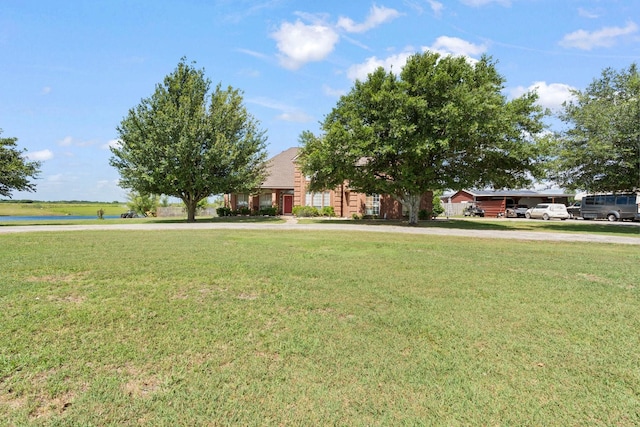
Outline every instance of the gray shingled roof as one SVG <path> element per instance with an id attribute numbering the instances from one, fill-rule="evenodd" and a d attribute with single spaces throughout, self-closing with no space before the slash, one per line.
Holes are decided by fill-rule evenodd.
<path id="1" fill-rule="evenodd" d="M 267 169 L 268 176 L 261 186 L 261 188 L 278 189 L 294 189 L 294 177 L 295 169 L 293 160 L 297 156 L 299 148 L 297 147 L 292 147 L 282 152 L 268 160 Z"/>

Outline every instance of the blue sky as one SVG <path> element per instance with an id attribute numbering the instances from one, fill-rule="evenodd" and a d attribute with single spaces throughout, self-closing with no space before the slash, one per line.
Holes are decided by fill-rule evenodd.
<path id="1" fill-rule="evenodd" d="M 332 109 L 341 95 L 378 66 L 399 71 L 408 56 L 426 49 L 478 59 L 483 53 L 492 56 L 506 81 L 504 95 L 514 97 L 536 86 L 542 105 L 556 110 L 570 95 L 569 88 L 583 89 L 606 68 L 622 69 L 640 60 L 640 0 L 379 0 L 375 2 L 352 0 L 295 1 L 291 0 L 137 0 L 2 0 L 0 7 L 0 122 L 3 137 L 16 137 L 30 158 L 44 161 L 35 193 L 13 192 L 13 199 L 125 201 L 127 191 L 117 186 L 119 175 L 109 164 L 109 145 L 116 142 L 116 128 L 128 110 L 153 93 L 156 84 L 175 69 L 182 56 L 195 63 L 215 83 L 243 90 L 245 104 L 267 132 L 270 156 L 297 144 L 302 130 L 318 131 L 318 124 Z"/>

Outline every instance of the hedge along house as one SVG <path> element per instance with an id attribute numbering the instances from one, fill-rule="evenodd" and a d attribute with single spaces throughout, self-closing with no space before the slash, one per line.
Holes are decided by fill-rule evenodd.
<path id="1" fill-rule="evenodd" d="M 383 194 L 368 194 L 352 191 L 347 180 L 337 188 L 320 192 L 308 192 L 309 178 L 304 176 L 296 167 L 294 198 L 295 206 L 312 206 L 320 210 L 328 206 L 332 206 L 336 216 L 348 218 L 356 215 L 360 216 L 387 219 L 401 219 L 408 214 L 408 210 L 403 208 L 402 204 L 389 195 Z M 432 192 L 428 192 L 422 197 L 420 209 L 431 212 L 433 208 Z"/>
<path id="2" fill-rule="evenodd" d="M 278 205 L 278 215 L 292 215 L 293 206 L 312 206 L 320 210 L 326 207 L 332 207 L 336 216 L 349 218 L 354 215 L 358 215 L 390 219 L 402 219 L 407 212 L 400 203 L 388 195 L 374 194 L 366 194 L 352 191 L 347 181 L 337 188 L 318 192 L 308 192 L 309 179 L 302 174 L 296 163 L 298 148 L 294 147 L 281 152 L 268 161 L 267 171 L 268 177 L 254 195 L 242 194 L 235 194 L 225 195 L 225 204 L 235 210 L 245 206 L 253 211 L 262 207 Z M 432 212 L 432 193 L 428 192 L 422 198 L 420 208 Z"/>
<path id="3" fill-rule="evenodd" d="M 502 191 L 480 190 L 460 190 L 451 195 L 443 196 L 442 203 L 463 204 L 474 204 L 485 211 L 485 216 L 494 217 L 505 215 L 507 209 L 517 205 L 525 205 L 528 207 L 532 207 L 540 203 L 558 203 L 569 204 L 569 200 L 575 196 L 568 194 L 563 194 L 541 193 L 530 190 L 510 190 Z"/>

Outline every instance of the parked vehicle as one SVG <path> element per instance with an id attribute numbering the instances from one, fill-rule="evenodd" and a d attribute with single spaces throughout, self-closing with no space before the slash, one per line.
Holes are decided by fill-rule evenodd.
<path id="1" fill-rule="evenodd" d="M 126 212 L 121 214 L 120 217 L 123 218 L 138 218 L 139 216 L 136 211 L 132 210 L 130 210 Z"/>
<path id="2" fill-rule="evenodd" d="M 476 217 L 474 216 L 484 217 L 486 212 L 482 209 L 476 206 L 467 206 L 463 211 L 463 215 L 465 216 L 469 216 Z"/>
<path id="3" fill-rule="evenodd" d="M 567 209 L 568 214 L 569 212 L 570 218 L 576 218 L 581 217 L 581 201 L 575 201 L 575 202 L 568 206 Z"/>
<path id="4" fill-rule="evenodd" d="M 512 218 L 516 217 L 519 218 L 524 218 L 527 210 L 528 210 L 528 206 L 527 205 L 517 204 L 519 205 L 514 205 L 506 209 L 506 216 Z"/>
<path id="5" fill-rule="evenodd" d="M 627 220 L 640 220 L 640 196 L 635 193 L 621 193 L 617 194 L 592 194 L 584 196 L 582 200 L 581 211 L 581 215 L 585 220 L 596 219 L 606 219 L 610 221 Z"/>
<path id="6" fill-rule="evenodd" d="M 542 203 L 544 204 L 539 204 L 534 207 L 527 210 L 525 214 L 525 218 L 539 218 L 545 220 L 549 220 L 553 218 L 564 220 L 568 219 L 569 215 L 564 204 L 546 203 Z"/>

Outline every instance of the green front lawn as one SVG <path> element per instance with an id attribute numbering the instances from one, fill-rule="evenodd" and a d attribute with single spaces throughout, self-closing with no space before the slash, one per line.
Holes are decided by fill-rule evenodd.
<path id="1" fill-rule="evenodd" d="M 549 221 L 518 219 L 458 218 L 449 219 L 439 218 L 432 221 L 419 221 L 417 227 L 432 228 L 444 228 L 455 229 L 478 230 L 513 231 L 537 231 L 571 233 L 582 233 L 636 236 L 640 238 L 640 227 L 635 223 L 625 221 L 613 223 L 601 221 L 567 220 L 566 221 L 554 220 Z M 368 225 L 375 226 L 386 225 L 407 226 L 407 222 L 398 220 L 353 220 L 322 218 L 302 218 L 297 221 L 301 224 L 341 224 L 346 226 L 351 225 Z"/>
<path id="2" fill-rule="evenodd" d="M 104 215 L 110 215 L 108 216 L 118 215 L 129 210 L 125 203 L 95 203 L 89 202 L 85 203 L 79 202 L 74 203 L 52 202 L 39 202 L 35 201 L 31 203 L 17 202 L 8 202 L 4 201 L 0 203 L 0 221 L 2 221 L 2 216 L 64 216 L 68 215 L 79 216 L 93 216 L 97 218 L 97 211 L 101 209 L 104 211 Z"/>
<path id="3" fill-rule="evenodd" d="M 0 234 L 0 344 L 0 417 L 6 425 L 610 425 L 632 426 L 640 424 L 640 254 L 636 246 L 571 243 L 530 242 L 335 231 L 228 231 L 222 230 L 106 231 Z"/>

